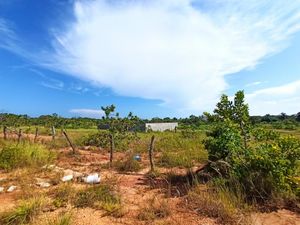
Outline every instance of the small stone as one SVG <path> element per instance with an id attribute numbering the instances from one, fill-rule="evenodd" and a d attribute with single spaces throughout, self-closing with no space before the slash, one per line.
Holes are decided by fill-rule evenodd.
<path id="1" fill-rule="evenodd" d="M 0 193 L 3 193 L 4 191 L 4 187 L 0 187 Z"/>
<path id="2" fill-rule="evenodd" d="M 16 190 L 17 188 L 17 186 L 10 186 L 7 190 L 7 192 L 12 192 Z"/>
<path id="3" fill-rule="evenodd" d="M 73 175 L 72 174 L 70 175 L 65 176 L 61 179 L 63 182 L 67 182 L 72 180 L 73 179 Z"/>

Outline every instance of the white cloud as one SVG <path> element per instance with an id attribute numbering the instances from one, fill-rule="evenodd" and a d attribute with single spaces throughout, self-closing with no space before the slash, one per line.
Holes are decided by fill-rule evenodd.
<path id="1" fill-rule="evenodd" d="M 100 0 L 86 1 L 74 1 L 74 12 L 75 20 L 64 25 L 66 30 L 56 31 L 53 43 L 54 52 L 42 51 L 36 55 L 29 51 L 25 52 L 16 45 L 10 45 L 11 50 L 30 59 L 38 64 L 56 71 L 63 72 L 102 87 L 111 88 L 115 93 L 126 96 L 139 97 L 150 99 L 160 99 L 162 103 L 176 110 L 188 113 L 199 112 L 212 109 L 220 94 L 229 87 L 225 80 L 226 75 L 254 67 L 264 58 L 281 50 L 288 45 L 289 37 L 300 29 L 300 0 L 250 0 L 246 1 L 236 0 L 150 0 L 140 0 L 136 1 L 126 0 L 116 1 Z M 0 34 L 3 33 L 0 19 Z"/>
<path id="2" fill-rule="evenodd" d="M 253 82 L 246 85 L 246 87 L 258 86 L 259 85 L 263 83 L 264 82 L 258 81 L 254 82 Z"/>
<path id="3" fill-rule="evenodd" d="M 78 116 L 84 117 L 99 118 L 104 115 L 103 111 L 102 110 L 92 109 L 71 109 L 69 112 L 77 115 Z"/>
<path id="4" fill-rule="evenodd" d="M 120 1 L 116 5 L 104 0 L 95 1 L 79 1 L 75 3 L 74 10 L 76 21 L 68 24 L 68 30 L 56 34 L 55 52 L 49 59 L 47 66 L 76 76 L 83 79 L 111 89 L 121 95 L 162 100 L 164 104 L 187 112 L 210 110 L 221 92 L 227 88 L 225 76 L 254 66 L 265 57 L 282 49 L 290 35 L 299 30 L 300 6 L 300 1 L 290 0 L 263 0 L 239 1 L 235 0 L 215 1 L 206 1 L 211 5 L 209 10 L 203 10 L 192 5 L 192 0 L 173 1 L 169 0 L 139 1 Z"/>
<path id="5" fill-rule="evenodd" d="M 259 90 L 245 96 L 250 106 L 250 111 L 252 115 L 276 114 L 280 114 L 282 112 L 289 114 L 294 114 L 300 111 L 300 80 L 279 86 Z"/>

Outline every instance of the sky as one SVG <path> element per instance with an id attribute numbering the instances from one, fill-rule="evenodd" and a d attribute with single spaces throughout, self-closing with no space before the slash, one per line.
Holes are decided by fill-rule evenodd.
<path id="1" fill-rule="evenodd" d="M 34 116 L 56 113 L 62 116 L 71 117 L 85 116 L 99 118 L 102 114 L 100 107 L 112 104 L 116 105 L 117 111 L 124 115 L 131 112 L 143 118 L 160 117 L 185 117 L 192 114 L 199 115 L 206 111 L 212 112 L 221 94 L 232 96 L 239 90 L 244 90 L 251 115 L 279 114 L 283 112 L 290 114 L 300 113 L 300 0 L 131 0 L 0 0 L 0 112 L 23 114 Z"/>

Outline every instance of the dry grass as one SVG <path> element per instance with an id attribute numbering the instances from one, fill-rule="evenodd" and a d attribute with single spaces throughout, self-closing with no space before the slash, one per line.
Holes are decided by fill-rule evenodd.
<path id="1" fill-rule="evenodd" d="M 150 200 L 148 204 L 141 208 L 139 212 L 137 217 L 139 220 L 146 221 L 152 221 L 156 219 L 162 219 L 167 217 L 171 215 L 171 209 L 170 205 L 168 201 L 164 199 L 160 199 L 154 198 Z"/>
<path id="2" fill-rule="evenodd" d="M 229 225 L 243 225 L 248 224 L 248 220 L 246 215 L 246 210 L 248 206 L 244 203 L 243 196 L 235 194 L 227 189 L 223 188 L 213 189 L 208 189 L 204 185 L 199 185 L 189 192 L 187 197 L 188 201 L 188 206 L 201 215 L 206 216 L 217 219 L 219 223 Z"/>
<path id="3" fill-rule="evenodd" d="M 5 212 L 0 215 L 0 224 L 5 225 L 20 225 L 27 224 L 33 221 L 34 217 L 40 213 L 45 203 L 44 199 L 40 198 L 31 198 L 33 199 L 29 199 L 21 201 L 19 205 L 15 208 L 9 211 Z"/>

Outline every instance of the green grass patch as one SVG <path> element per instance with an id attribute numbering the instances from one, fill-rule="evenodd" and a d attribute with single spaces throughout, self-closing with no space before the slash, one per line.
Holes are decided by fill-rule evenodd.
<path id="1" fill-rule="evenodd" d="M 43 145 L 26 142 L 18 144 L 11 142 L 5 142 L 0 149 L 0 169 L 11 170 L 16 168 L 31 167 L 35 167 L 44 165 L 54 160 L 55 158 L 55 154 L 44 147 Z"/>

